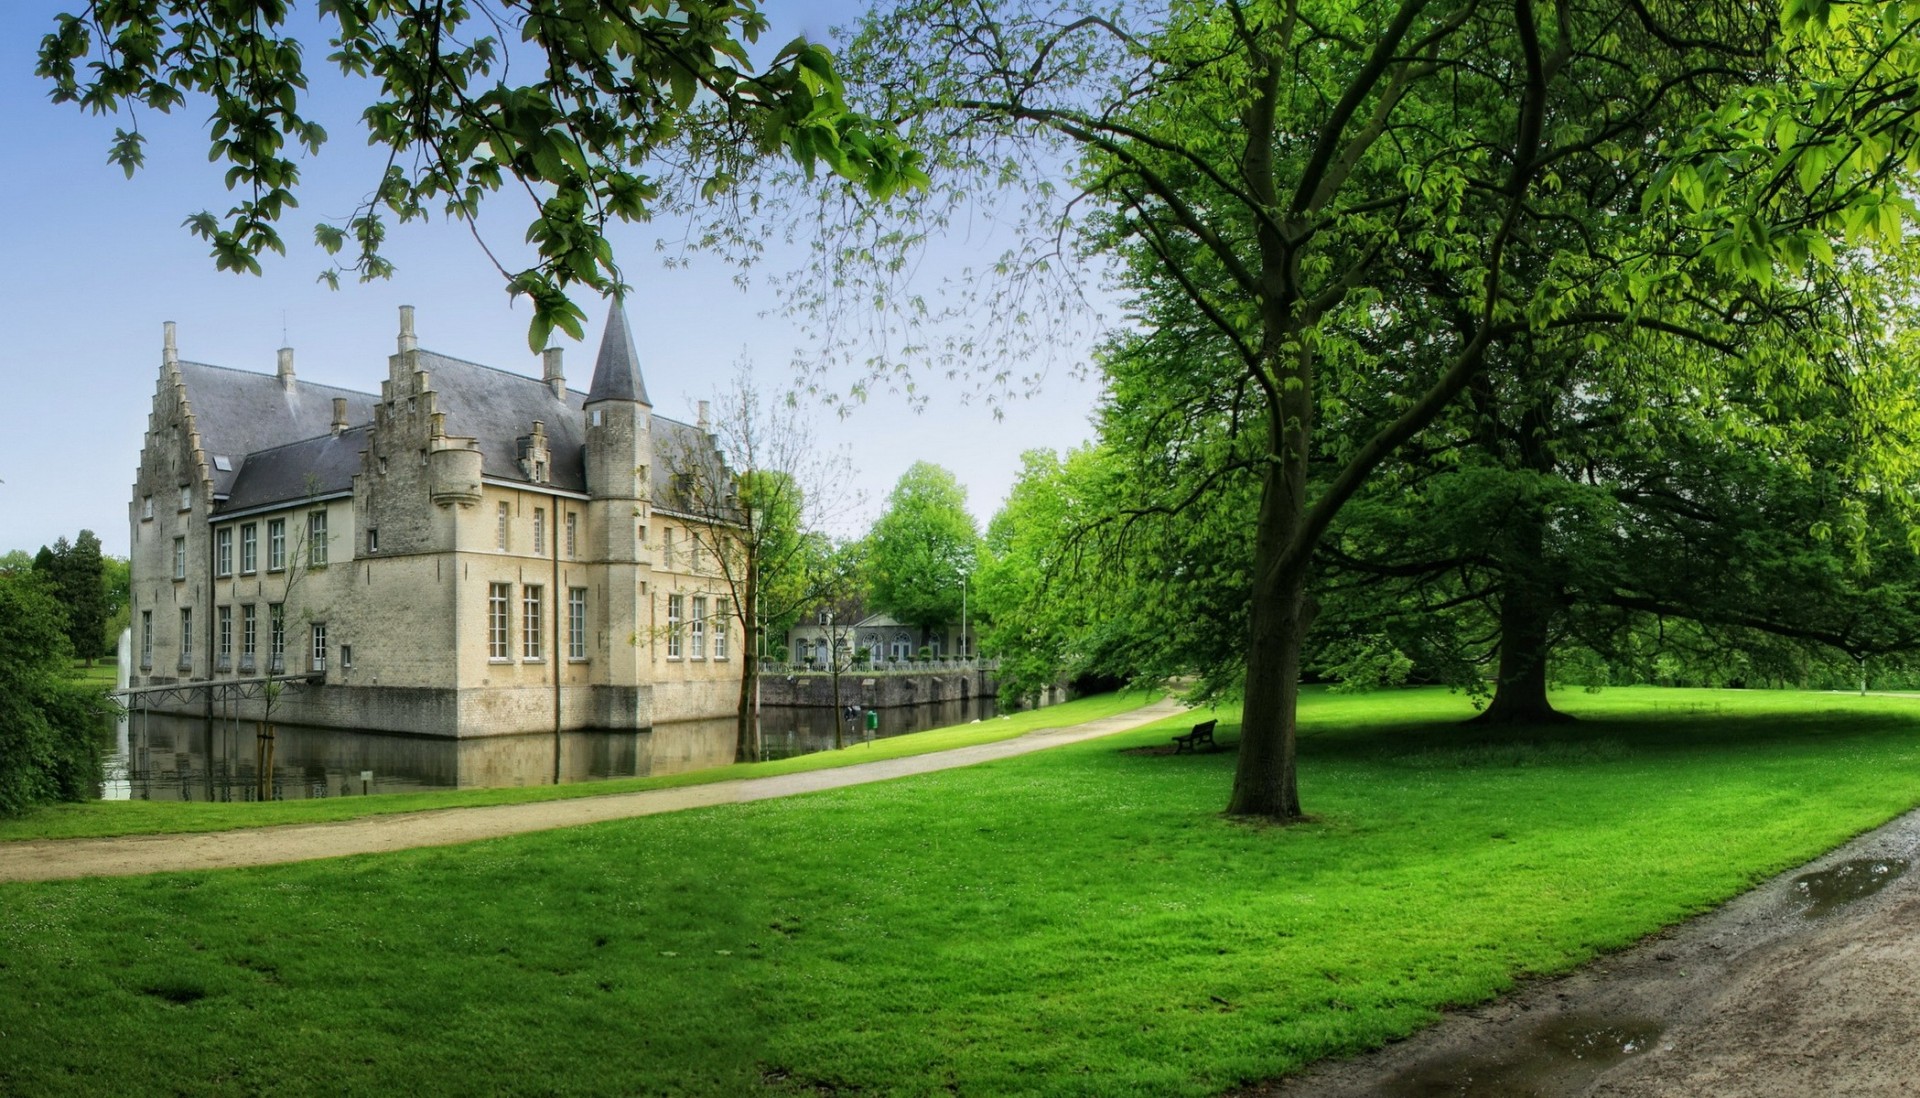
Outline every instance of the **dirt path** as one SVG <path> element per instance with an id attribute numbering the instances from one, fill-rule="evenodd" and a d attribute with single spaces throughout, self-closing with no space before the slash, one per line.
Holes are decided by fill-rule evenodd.
<path id="1" fill-rule="evenodd" d="M 1001 759 L 1121 732 L 1182 712 L 1185 707 L 1169 699 L 1136 710 L 1076 725 L 1031 733 L 1017 738 L 934 753 L 814 771 L 677 788 L 523 804 L 435 810 L 319 824 L 282 826 L 207 833 L 0 843 L 0 881 L 46 880 L 252 866 L 442 845 L 712 805 L 754 801 L 880 781 Z"/>
<path id="2" fill-rule="evenodd" d="M 1501 1002 L 1451 1015 L 1439 1024 L 1395 1046 L 1267 1087 L 1239 1092 L 1246 1098 L 1351 1098 L 1378 1095 L 1466 1098 L 1803 1098 L 1808 1095 L 1871 1098 L 1920 1095 L 1920 823 L 1916 811 L 1678 928 L 1564 978 L 1540 982 Z"/>

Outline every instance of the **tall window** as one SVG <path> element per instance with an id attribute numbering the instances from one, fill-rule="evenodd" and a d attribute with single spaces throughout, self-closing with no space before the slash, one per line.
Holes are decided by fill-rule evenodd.
<path id="1" fill-rule="evenodd" d="M 141 611 L 141 658 L 140 662 L 143 669 L 151 669 L 153 662 L 153 629 L 152 614 L 151 610 Z"/>
<path id="2" fill-rule="evenodd" d="M 546 513 L 544 508 L 535 508 L 533 515 L 533 554 L 538 555 L 544 555 L 545 549 L 545 523 Z"/>
<path id="3" fill-rule="evenodd" d="M 543 658 L 542 613 L 544 591 L 541 585 L 523 585 L 522 659 L 537 660 Z"/>
<path id="4" fill-rule="evenodd" d="M 142 500 L 142 512 L 141 516 L 142 520 L 151 520 L 154 515 L 153 499 L 151 495 L 145 495 Z"/>
<path id="5" fill-rule="evenodd" d="M 586 657 L 586 588 L 576 588 L 569 589 L 568 614 L 568 654 L 570 659 L 583 661 Z"/>
<path id="6" fill-rule="evenodd" d="M 489 659 L 504 661 L 510 659 L 509 644 L 509 606 L 511 586 L 505 583 L 494 583 L 489 585 L 488 618 Z"/>
<path id="7" fill-rule="evenodd" d="M 268 556 L 268 571 L 279 571 L 285 568 L 286 524 L 285 519 L 271 519 L 267 524 Z"/>
<path id="8" fill-rule="evenodd" d="M 184 511 L 190 510 L 192 506 L 192 490 L 190 485 L 181 485 L 179 491 L 179 510 Z"/>
<path id="9" fill-rule="evenodd" d="M 327 512 L 323 510 L 316 510 L 308 514 L 309 561 L 312 567 L 326 567 L 328 560 L 328 535 Z"/>
<path id="10" fill-rule="evenodd" d="M 568 511 L 565 517 L 565 549 L 568 559 L 577 559 L 577 512 Z"/>
<path id="11" fill-rule="evenodd" d="M 705 658 L 705 635 L 707 600 L 706 596 L 694 596 L 692 600 L 692 616 L 690 622 L 690 634 L 691 638 L 690 653 L 691 658 L 700 659 Z"/>
<path id="12" fill-rule="evenodd" d="M 240 569 L 243 574 L 254 574 L 257 569 L 257 524 L 249 523 L 242 525 L 240 533 Z"/>
<path id="13" fill-rule="evenodd" d="M 285 625 L 284 604 L 272 602 L 269 606 L 269 656 L 271 673 L 282 673 L 285 668 Z"/>
<path id="14" fill-rule="evenodd" d="M 192 608 L 181 608 L 180 616 L 179 667 L 183 669 L 190 668 L 192 659 L 192 643 L 193 637 Z"/>
<path id="15" fill-rule="evenodd" d="M 223 527 L 215 531 L 215 553 L 216 575 L 223 577 L 232 575 L 233 567 L 233 530 L 229 527 Z"/>
<path id="16" fill-rule="evenodd" d="M 668 595 L 668 618 L 667 657 L 676 659 L 681 656 L 682 636 L 682 623 L 684 603 L 684 596 L 677 594 Z"/>
<path id="17" fill-rule="evenodd" d="M 327 626 L 325 622 L 314 622 L 311 629 L 312 647 L 311 671 L 322 674 L 327 668 L 328 647 Z"/>
<path id="18" fill-rule="evenodd" d="M 217 661 L 219 670 L 230 670 L 232 657 L 232 606 L 223 605 L 216 608 L 217 620 Z"/>
<path id="19" fill-rule="evenodd" d="M 728 658 L 728 624 L 731 613 L 731 600 L 719 597 L 716 601 L 716 612 L 713 623 L 712 653 L 715 660 L 724 660 Z"/>
<path id="20" fill-rule="evenodd" d="M 509 523 L 510 513 L 509 504 L 503 501 L 498 504 L 497 513 L 496 544 L 499 551 L 506 551 L 509 547 Z"/>
<path id="21" fill-rule="evenodd" d="M 703 558 L 702 545 L 697 533 L 690 531 L 689 542 L 689 570 L 696 574 L 701 573 L 703 566 Z"/>
<path id="22" fill-rule="evenodd" d="M 663 554 L 662 559 L 663 567 L 671 568 L 674 564 L 675 532 L 672 527 L 662 527 L 663 543 Z"/>
<path id="23" fill-rule="evenodd" d="M 241 671 L 252 672 L 255 668 L 255 659 L 257 651 L 257 605 L 247 604 L 242 607 L 241 649 Z"/>
<path id="24" fill-rule="evenodd" d="M 184 580 L 186 576 L 186 543 L 184 537 L 174 537 L 173 542 L 174 569 L 173 578 L 177 580 Z"/>

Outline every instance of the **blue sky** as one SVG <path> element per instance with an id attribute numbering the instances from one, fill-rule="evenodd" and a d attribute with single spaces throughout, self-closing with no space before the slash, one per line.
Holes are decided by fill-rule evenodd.
<path id="1" fill-rule="evenodd" d="M 379 162 L 365 149 L 352 99 L 315 81 L 319 94 L 310 110 L 333 135 L 319 157 L 303 167 L 302 206 L 282 223 L 289 255 L 263 257 L 264 277 L 222 273 L 180 223 L 193 211 L 227 208 L 220 167 L 207 162 L 203 104 L 139 120 L 149 138 L 149 165 L 129 181 L 105 156 L 116 121 L 52 105 L 33 71 L 35 46 L 65 4 L 52 0 L 11 0 L 0 7 L 0 191 L 0 301 L 6 323 L 4 430 L 0 435 L 0 550 L 34 548 L 90 527 L 113 555 L 128 549 L 127 502 L 160 364 L 162 322 L 176 321 L 181 355 L 193 361 L 270 372 L 282 342 L 293 347 L 300 379 L 374 391 L 394 347 L 398 305 L 414 305 L 422 347 L 538 377 L 539 361 L 526 349 L 527 304 L 510 304 L 498 274 L 463 227 L 437 222 L 395 228 L 387 250 L 400 269 L 392 280 L 330 290 L 314 281 L 326 259 L 308 243 L 313 221 L 349 212 L 373 181 Z M 917 459 L 940 463 L 959 475 L 982 528 L 1014 482 L 1023 449 L 1064 448 L 1086 440 L 1096 387 L 1061 368 L 1082 356 L 1072 348 L 1060 354 L 1037 396 L 1003 402 L 999 419 L 964 386 L 922 380 L 930 406 L 917 414 L 899 395 L 877 392 L 844 419 L 820 407 L 814 433 L 823 445 L 849 445 L 866 503 L 840 533 L 859 532 L 900 474 Z M 674 226 L 629 227 L 614 242 L 634 294 L 627 303 L 657 413 L 691 420 L 695 401 L 716 397 L 744 356 L 765 386 L 785 386 L 801 334 L 776 316 L 766 291 L 741 290 L 718 260 L 697 260 L 690 269 L 663 270 L 652 245 Z M 776 42 L 804 30 L 816 37 L 855 11 L 849 4 L 772 2 Z M 563 340 L 570 384 L 585 389 L 606 305 L 584 301 L 591 320 L 585 344 Z M 502 206 L 491 219 L 490 243 L 516 243 L 525 227 L 521 209 Z M 957 245 L 928 271 L 951 269 L 970 257 Z M 308 48 L 310 64 L 323 54 L 317 39 Z"/>

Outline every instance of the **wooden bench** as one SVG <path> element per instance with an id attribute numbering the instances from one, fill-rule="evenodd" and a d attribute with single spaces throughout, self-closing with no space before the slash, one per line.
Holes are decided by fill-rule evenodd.
<path id="1" fill-rule="evenodd" d="M 1218 747 L 1213 736 L 1217 720 L 1208 720 L 1195 725 L 1189 733 L 1172 737 L 1176 747 L 1175 754 L 1187 751 L 1197 751 L 1198 746 L 1203 743 L 1210 747 Z"/>

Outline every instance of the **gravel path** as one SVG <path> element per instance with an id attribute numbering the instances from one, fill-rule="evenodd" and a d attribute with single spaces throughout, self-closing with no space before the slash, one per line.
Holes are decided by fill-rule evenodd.
<path id="1" fill-rule="evenodd" d="M 1495 1004 L 1459 1012 L 1396 1046 L 1242 1093 L 1247 1098 L 1355 1098 L 1378 1095 L 1468 1098 L 1793 1098 L 1812 1096 L 1879 1098 L 1920 1095 L 1920 857 L 1920 812 L 1908 814 L 1685 924 L 1561 979 L 1539 982 Z"/>
<path id="2" fill-rule="evenodd" d="M 1007 758 L 1132 729 L 1183 712 L 1179 702 L 1164 700 L 1126 713 L 995 742 L 927 754 L 770 777 L 726 781 L 704 785 L 522 804 L 434 810 L 320 824 L 283 826 L 205 833 L 0 843 L 0 881 L 45 880 L 253 866 L 442 845 L 721 804 L 747 802 L 851 786 Z"/>

